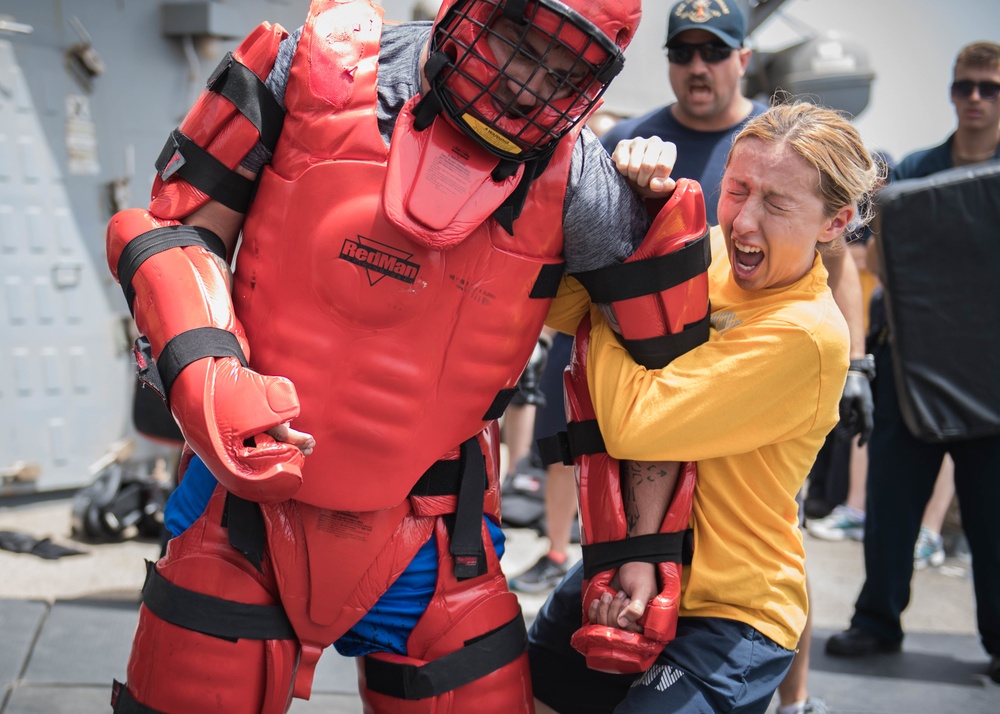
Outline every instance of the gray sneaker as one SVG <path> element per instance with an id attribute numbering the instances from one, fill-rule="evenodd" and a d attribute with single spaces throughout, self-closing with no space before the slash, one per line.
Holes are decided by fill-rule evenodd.
<path id="1" fill-rule="evenodd" d="M 924 569 L 929 566 L 938 567 L 944 563 L 945 555 L 942 536 L 934 533 L 926 527 L 921 527 L 914 551 L 914 568 L 918 570 Z"/>
<path id="2" fill-rule="evenodd" d="M 557 563 L 545 554 L 533 566 L 519 576 L 509 579 L 508 583 L 511 590 L 529 593 L 535 593 L 554 588 L 566 573 L 568 569 L 566 564 Z"/>
<path id="3" fill-rule="evenodd" d="M 839 541 L 847 539 L 859 541 L 863 540 L 864 531 L 865 513 L 844 504 L 837 506 L 826 518 L 808 522 L 806 528 L 811 535 L 824 540 Z"/>
<path id="4" fill-rule="evenodd" d="M 801 714 L 832 714 L 832 713 L 828 706 L 820 699 L 809 697 L 806 701 Z"/>

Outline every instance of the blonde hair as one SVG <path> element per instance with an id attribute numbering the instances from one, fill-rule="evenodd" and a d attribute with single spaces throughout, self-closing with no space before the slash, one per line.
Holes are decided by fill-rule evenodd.
<path id="1" fill-rule="evenodd" d="M 866 148 L 856 128 L 844 115 L 831 109 L 800 101 L 774 106 L 749 121 L 733 140 L 733 148 L 742 140 L 751 137 L 772 142 L 784 142 L 818 171 L 819 177 L 817 193 L 823 201 L 826 214 L 831 217 L 846 205 L 854 208 L 855 218 L 844 232 L 858 230 L 870 220 L 872 212 L 870 197 L 878 181 L 884 177 L 885 168 L 877 163 Z M 733 155 L 731 149 L 727 164 Z"/>

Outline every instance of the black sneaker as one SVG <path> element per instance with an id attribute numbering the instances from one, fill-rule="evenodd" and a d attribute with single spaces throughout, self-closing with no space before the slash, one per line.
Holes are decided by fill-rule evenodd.
<path id="1" fill-rule="evenodd" d="M 509 579 L 509 586 L 511 590 L 529 593 L 541 592 L 547 589 L 554 588 L 567 572 L 567 565 L 557 563 L 545 554 L 533 566 L 519 576 Z"/>
<path id="2" fill-rule="evenodd" d="M 844 631 L 833 635 L 827 640 L 825 650 L 828 655 L 844 657 L 861 657 L 881 653 L 895 653 L 901 650 L 901 641 L 882 640 L 875 635 L 859 627 L 853 626 Z"/>

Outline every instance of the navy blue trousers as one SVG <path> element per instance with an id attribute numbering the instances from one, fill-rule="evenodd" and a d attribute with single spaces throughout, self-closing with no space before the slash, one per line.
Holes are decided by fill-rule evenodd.
<path id="1" fill-rule="evenodd" d="M 875 412 L 874 430 L 870 441 L 864 545 L 866 580 L 856 603 L 852 626 L 860 627 L 886 641 L 902 641 L 900 615 L 910 602 L 914 547 L 919 531 L 923 512 L 930 498 L 945 453 L 950 454 L 955 464 L 955 481 L 963 527 L 970 547 L 977 609 L 977 625 L 984 648 L 990 655 L 1000 655 L 1000 436 L 948 443 L 929 443 L 915 438 L 906 427 L 899 409 L 889 344 L 876 348 L 877 379 L 874 386 Z"/>

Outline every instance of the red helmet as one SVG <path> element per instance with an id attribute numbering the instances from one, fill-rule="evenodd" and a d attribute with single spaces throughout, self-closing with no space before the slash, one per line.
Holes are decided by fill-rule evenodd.
<path id="1" fill-rule="evenodd" d="M 623 52 L 634 35 L 641 16 L 641 0 L 444 0 L 434 23 L 430 53 L 424 69 L 434 97 L 447 117 L 487 150 L 507 160 L 526 161 L 537 158 L 554 149 L 558 140 L 594 110 L 601 95 L 624 64 Z"/>

